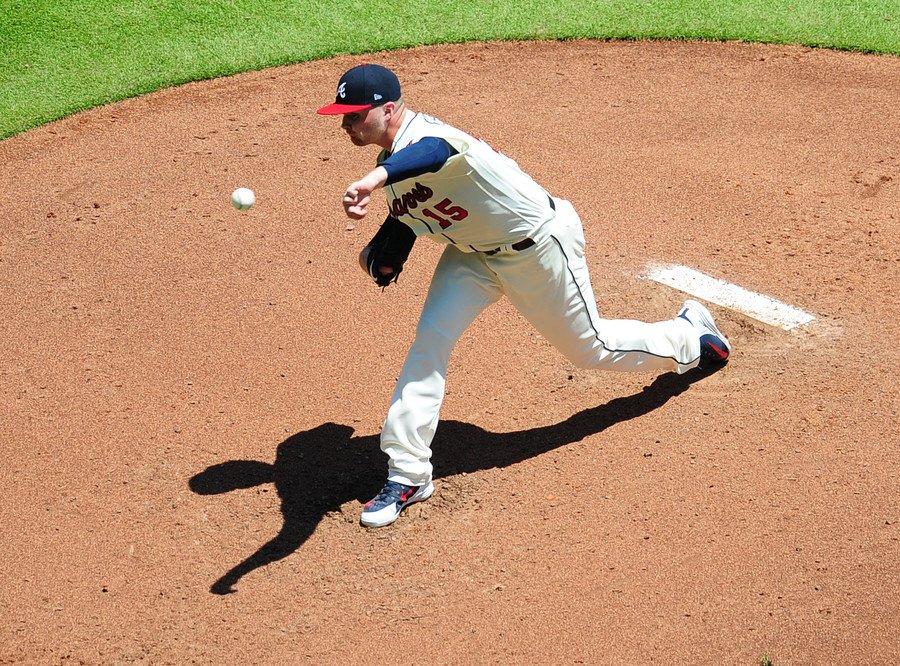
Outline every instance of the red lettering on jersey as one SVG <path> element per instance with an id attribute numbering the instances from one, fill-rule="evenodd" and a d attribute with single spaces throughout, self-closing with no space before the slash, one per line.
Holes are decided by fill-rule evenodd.
<path id="1" fill-rule="evenodd" d="M 416 181 L 414 186 L 410 191 L 402 193 L 393 199 L 390 206 L 392 215 L 398 218 L 403 215 L 410 214 L 410 210 L 416 210 L 420 205 L 429 201 L 435 195 L 432 189 Z M 446 229 L 454 223 L 468 218 L 469 212 L 465 209 L 456 205 L 446 197 L 429 208 L 422 208 L 421 214 L 438 222 L 441 229 Z"/>
<path id="2" fill-rule="evenodd" d="M 422 210 L 422 214 L 437 221 L 442 229 L 445 229 L 452 225 L 453 221 L 460 221 L 468 217 L 469 212 L 462 207 L 453 205 L 451 200 L 446 198 L 434 205 L 435 209 L 450 219 L 443 218 L 427 208 Z"/>
<path id="3" fill-rule="evenodd" d="M 417 208 L 420 203 L 424 203 L 430 199 L 433 195 L 433 191 L 420 183 L 416 182 L 412 190 L 404 193 L 392 200 L 391 207 L 391 214 L 395 217 L 399 217 L 403 215 L 408 214 L 410 210 Z"/>

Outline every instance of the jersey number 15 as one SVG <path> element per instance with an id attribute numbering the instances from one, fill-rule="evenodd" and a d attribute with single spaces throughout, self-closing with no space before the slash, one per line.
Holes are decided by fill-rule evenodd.
<path id="1" fill-rule="evenodd" d="M 468 211 L 459 206 L 454 206 L 450 199 L 445 198 L 433 206 L 437 213 L 433 210 L 429 208 L 423 209 L 422 214 L 438 222 L 442 229 L 446 229 L 454 223 L 464 219 L 469 215 Z"/>

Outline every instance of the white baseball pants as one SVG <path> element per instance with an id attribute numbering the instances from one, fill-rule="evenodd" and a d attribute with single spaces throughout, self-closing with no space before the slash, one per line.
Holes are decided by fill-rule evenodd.
<path id="1" fill-rule="evenodd" d="M 597 309 L 584 256 L 585 241 L 581 220 L 569 202 L 555 198 L 557 215 L 542 228 L 537 244 L 522 251 L 500 252 L 494 255 L 463 252 L 451 245 L 445 249 L 434 273 L 414 341 L 402 369 L 381 434 L 381 448 L 389 457 L 389 480 L 415 486 L 426 484 L 432 477 L 431 445 L 438 423 L 450 353 L 463 332 L 483 310 L 504 295 L 543 336 L 578 367 L 630 372 L 647 371 L 685 372 L 699 365 L 699 335 L 689 322 L 678 318 L 655 323 L 601 319 Z"/>

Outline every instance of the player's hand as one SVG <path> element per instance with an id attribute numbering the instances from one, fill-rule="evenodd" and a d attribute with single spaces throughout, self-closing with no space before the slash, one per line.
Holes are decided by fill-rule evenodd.
<path id="1" fill-rule="evenodd" d="M 385 184 L 387 177 L 387 171 L 382 167 L 377 167 L 364 177 L 348 186 L 343 196 L 342 202 L 347 216 L 355 220 L 361 219 L 366 215 L 371 193 Z"/>
<path id="2" fill-rule="evenodd" d="M 346 215 L 353 220 L 361 220 L 367 213 L 367 208 L 371 198 L 368 193 L 360 190 L 357 183 L 353 183 L 347 189 L 342 200 Z"/>

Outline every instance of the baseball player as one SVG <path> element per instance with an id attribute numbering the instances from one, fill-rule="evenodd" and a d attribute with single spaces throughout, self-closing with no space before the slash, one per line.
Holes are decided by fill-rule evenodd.
<path id="1" fill-rule="evenodd" d="M 468 325 L 487 307 L 505 295 L 536 329 L 578 367 L 620 371 L 685 372 L 695 367 L 727 363 L 731 347 L 704 305 L 689 299 L 673 319 L 655 323 L 601 318 L 595 302 L 585 258 L 585 239 L 580 218 L 569 201 L 550 195 L 512 160 L 467 133 L 408 107 L 395 74 L 385 67 L 365 63 L 346 72 L 339 81 L 335 102 L 317 110 L 320 115 L 342 115 L 341 127 L 356 146 L 377 145 L 382 149 L 372 170 L 347 187 L 342 200 L 346 215 L 356 221 L 366 216 L 373 192 L 384 189 L 390 214 L 359 256 L 361 267 L 383 288 L 397 279 L 417 237 L 426 236 L 446 246 L 434 272 L 413 343 L 401 371 L 381 434 L 381 447 L 389 459 L 389 474 L 382 491 L 365 505 L 360 522 L 369 528 L 392 524 L 405 506 L 432 496 L 431 443 L 437 427 L 450 352 Z"/>

